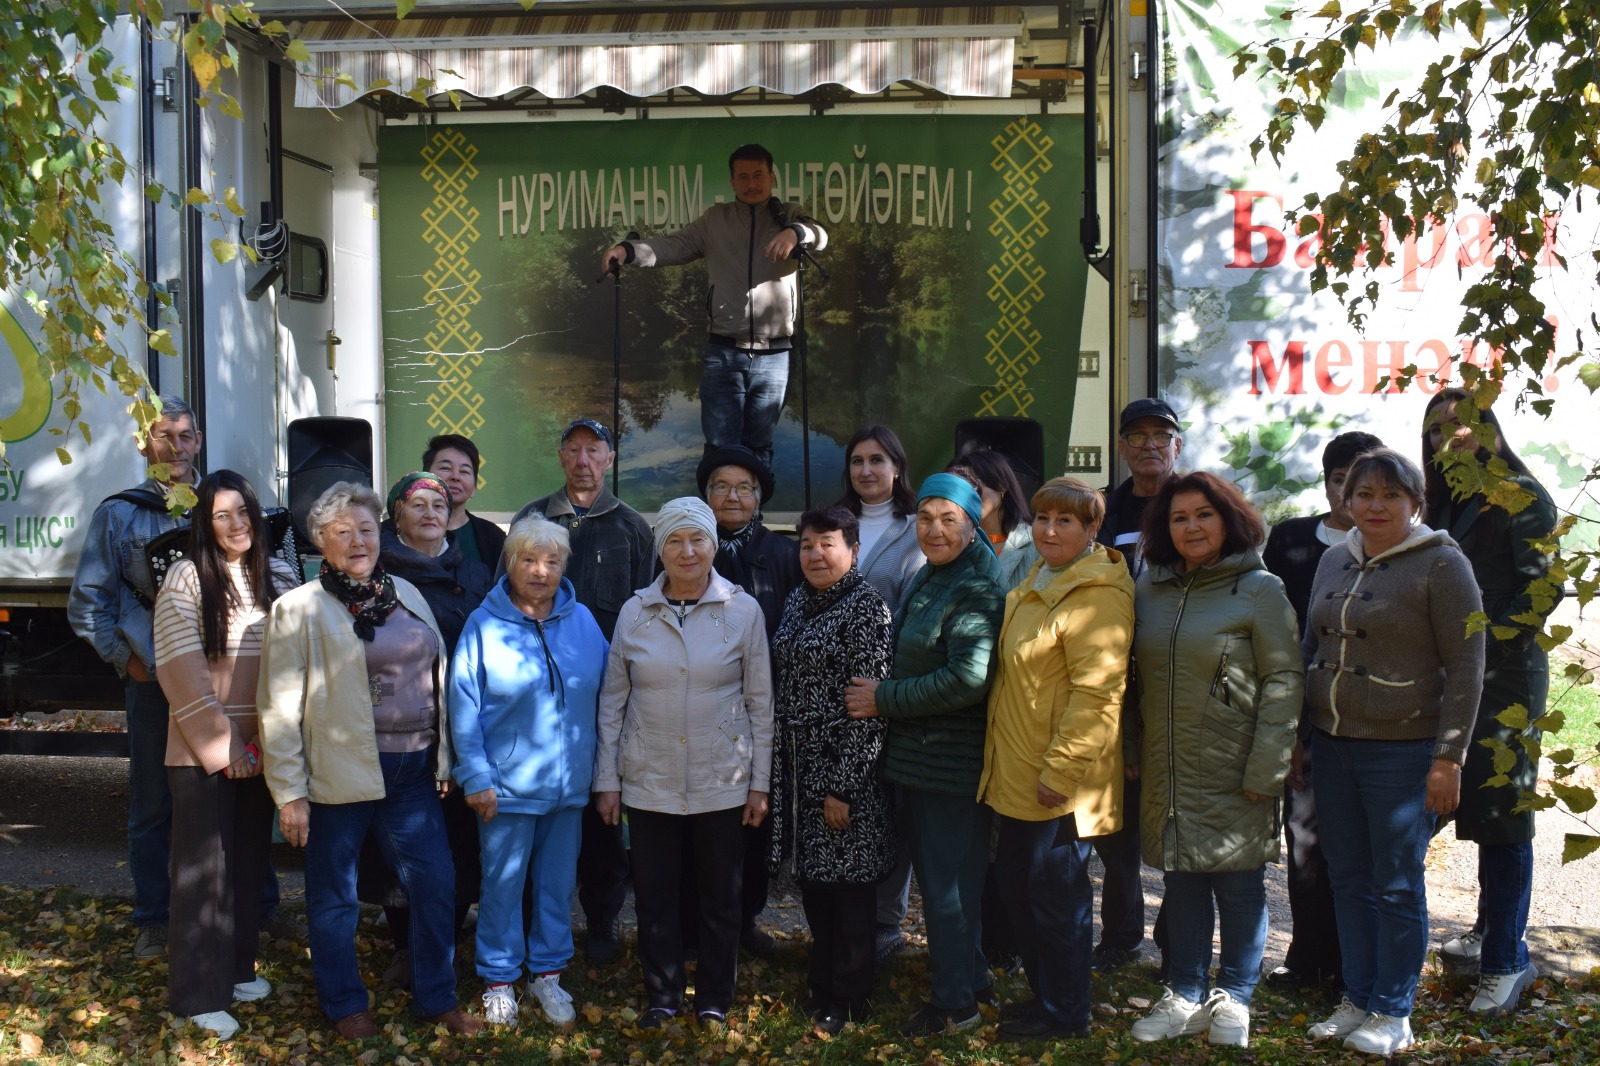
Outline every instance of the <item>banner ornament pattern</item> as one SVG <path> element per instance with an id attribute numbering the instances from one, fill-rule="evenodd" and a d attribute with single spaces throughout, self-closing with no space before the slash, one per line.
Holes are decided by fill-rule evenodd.
<path id="1" fill-rule="evenodd" d="M 479 172 L 474 162 L 477 152 L 460 127 L 439 127 L 420 151 L 425 164 L 419 176 L 435 191 L 430 204 L 422 210 L 423 240 L 436 254 L 431 269 L 424 274 L 427 290 L 423 301 L 432 308 L 437 321 L 424 338 L 427 349 L 423 357 L 435 373 L 434 388 L 427 398 L 427 425 L 436 433 L 455 433 L 470 437 L 484 424 L 482 396 L 472 386 L 471 375 L 482 363 L 483 336 L 470 322 L 470 314 L 482 298 L 478 287 L 482 274 L 470 263 L 469 254 L 480 235 L 477 224 L 480 212 L 468 202 L 468 188 Z"/>
<path id="2" fill-rule="evenodd" d="M 1034 246 L 1050 232 L 1045 220 L 1051 208 L 1040 193 L 1040 183 L 1054 166 L 1048 156 L 1055 143 L 1032 118 L 1019 118 L 1009 123 L 990 143 L 997 153 L 990 167 L 1001 175 L 1004 185 L 1001 196 L 988 205 L 995 221 L 987 228 L 990 235 L 1000 238 L 1000 260 L 986 269 L 991 285 L 985 294 L 999 312 L 998 324 L 984 333 L 989 349 L 985 360 L 996 372 L 996 383 L 981 394 L 977 416 L 1026 417 L 1036 397 L 1026 384 L 1027 373 L 1040 362 L 1039 346 L 1043 335 L 1030 318 L 1030 312 L 1043 300 L 1045 269 L 1033 253 Z"/>

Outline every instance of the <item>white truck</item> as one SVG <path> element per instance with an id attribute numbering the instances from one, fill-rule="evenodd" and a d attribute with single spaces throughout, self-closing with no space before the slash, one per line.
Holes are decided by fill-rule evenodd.
<path id="1" fill-rule="evenodd" d="M 918 475 L 944 465 L 958 420 L 1045 475 L 1063 471 L 1115 483 L 1115 412 L 1134 396 L 1165 395 L 1188 424 L 1184 465 L 1231 470 L 1272 517 L 1313 506 L 1320 445 L 1339 428 L 1367 428 L 1412 452 L 1428 384 L 1374 396 L 1385 373 L 1454 357 L 1459 298 L 1485 254 L 1469 216 L 1397 245 L 1386 299 L 1365 336 L 1356 336 L 1333 300 L 1307 292 L 1307 245 L 1283 231 L 1281 208 L 1327 180 L 1351 133 L 1417 64 L 1354 78 L 1318 139 L 1299 143 L 1281 167 L 1251 160 L 1247 148 L 1274 104 L 1267 87 L 1230 77 L 1232 48 L 1279 31 L 1264 14 L 1209 0 L 1083 0 L 1048 6 L 640 2 L 545 0 L 530 13 L 511 3 L 422 3 L 397 22 L 391 0 L 257 0 L 257 13 L 286 22 L 311 59 L 290 64 L 280 46 L 239 30 L 240 66 L 222 77 L 245 114 L 241 122 L 196 105 L 196 86 L 169 35 L 119 24 L 114 49 L 139 86 L 111 110 L 109 131 L 146 177 L 108 195 L 108 209 L 144 271 L 175 298 L 163 319 L 182 355 L 146 357 L 152 387 L 188 397 L 205 436 L 201 469 L 234 468 L 250 477 L 268 504 L 289 503 L 293 485 L 288 424 L 307 417 L 354 419 L 371 427 L 372 476 L 380 487 L 415 465 L 429 434 L 467 432 L 487 456 L 474 510 L 502 520 L 558 481 L 553 441 L 567 419 L 587 414 L 620 428 L 619 491 L 642 511 L 692 488 L 700 441 L 694 390 L 704 333 L 702 277 L 692 271 L 631 271 L 593 283 L 600 252 L 630 231 L 661 234 L 687 222 L 723 194 L 722 159 L 738 143 L 765 142 L 777 154 L 778 196 L 798 201 L 833 232 L 832 250 L 807 277 L 809 346 L 795 364 L 778 440 L 776 521 L 837 494 L 842 442 L 863 422 L 887 421 L 908 439 Z M 93 507 L 142 476 L 119 401 L 88 404 L 96 442 L 58 463 L 50 385 L 38 376 L 25 303 L 0 293 L 0 633 L 0 713 L 119 705 L 119 682 L 65 626 L 64 603 Z M 1567 424 L 1517 423 L 1523 453 L 1563 504 L 1580 402 Z M 193 211 L 146 207 L 143 181 L 236 195 L 249 211 L 234 232 Z M 66 743 L 0 730 L 0 750 L 117 750 L 115 734 Z M 1595 296 L 1550 272 L 1567 333 L 1587 322 Z M 263 260 L 217 263 L 208 245 L 215 236 L 251 241 Z M 421 77 L 433 82 L 426 108 L 401 95 Z"/>

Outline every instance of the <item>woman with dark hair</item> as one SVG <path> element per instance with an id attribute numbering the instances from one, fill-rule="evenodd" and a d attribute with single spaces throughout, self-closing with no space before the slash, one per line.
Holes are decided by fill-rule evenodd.
<path id="1" fill-rule="evenodd" d="M 874 424 L 863 427 L 848 442 L 845 449 L 844 493 L 838 502 L 858 517 L 860 544 L 857 564 L 866 580 L 877 590 L 892 613 L 897 610 L 903 593 L 925 560 L 918 547 L 915 533 L 916 495 L 911 486 L 907 455 L 900 440 L 889 427 Z"/>
<path id="2" fill-rule="evenodd" d="M 493 522 L 467 511 L 467 505 L 480 484 L 481 454 L 471 438 L 458 434 L 441 434 L 431 438 L 422 457 L 422 469 L 441 478 L 449 490 L 451 506 L 447 529 L 455 534 L 455 541 L 466 559 L 484 564 L 493 570 L 499 563 L 507 533 Z"/>
<path id="3" fill-rule="evenodd" d="M 1301 707 L 1304 678 L 1294 613 L 1279 579 L 1267 572 L 1258 553 L 1266 527 L 1236 486 L 1207 472 L 1178 475 L 1163 486 L 1144 512 L 1142 542 L 1147 568 L 1137 581 L 1134 648 L 1139 667 L 1143 726 L 1141 839 L 1145 864 L 1164 870 L 1170 988 L 1153 1010 L 1131 1028 L 1135 1040 L 1153 1041 L 1206 1032 L 1212 1045 L 1248 1046 L 1251 998 L 1259 978 L 1267 930 L 1264 866 L 1279 857 L 1279 810 Z M 1220 917 L 1221 951 L 1217 985 L 1207 994 L 1213 928 Z"/>
<path id="4" fill-rule="evenodd" d="M 1540 739 L 1537 720 L 1545 713 L 1549 682 L 1548 657 L 1535 640 L 1541 624 L 1528 624 L 1527 615 L 1547 616 L 1561 595 L 1558 585 L 1536 611 L 1528 586 L 1547 577 L 1550 559 L 1536 544 L 1550 536 L 1558 516 L 1551 498 L 1505 440 L 1493 409 L 1479 409 L 1466 390 L 1446 388 L 1429 401 L 1425 413 L 1422 446 L 1425 476 L 1427 525 L 1450 534 L 1470 562 L 1493 632 L 1513 635 L 1486 641 L 1483 691 L 1462 777 L 1462 801 L 1455 820 L 1457 838 L 1478 843 L 1479 907 L 1474 928 L 1445 942 L 1440 951 L 1462 962 L 1479 961 L 1480 987 L 1468 1009 L 1482 1015 L 1500 1015 L 1515 1009 L 1522 994 L 1539 975 L 1524 941 L 1532 884 L 1534 811 L 1514 811 L 1522 792 L 1535 789 L 1537 768 L 1519 738 Z M 1507 488 L 1486 466 L 1492 458 L 1500 458 L 1512 472 L 1508 480 L 1528 502 L 1514 514 L 1479 490 L 1460 498 L 1447 482 L 1448 472 L 1467 452 L 1475 452 L 1487 487 Z M 1516 759 L 1506 783 L 1490 789 L 1484 785 L 1496 772 L 1486 738 L 1500 741 Z M 1497 716 L 1516 703 L 1528 708 L 1526 728 L 1503 725 Z"/>
<path id="5" fill-rule="evenodd" d="M 970 475 L 976 483 L 983 505 L 981 528 L 995 549 L 1000 563 L 1003 587 L 1008 590 L 1014 587 L 1040 558 L 1034 548 L 1031 523 L 1033 516 L 1023 491 L 1009 462 L 1001 452 L 986 448 L 960 456 L 946 468 L 948 472 Z"/>
<path id="6" fill-rule="evenodd" d="M 168 953 L 170 1010 L 226 1040 L 240 1027 L 227 1009 L 233 1002 L 260 1000 L 270 992 L 269 982 L 254 976 L 260 916 L 259 889 L 267 870 L 273 806 L 262 775 L 256 690 L 265 617 L 274 600 L 297 583 L 288 566 L 271 556 L 268 529 L 257 496 L 246 478 L 225 468 L 206 476 L 198 485 L 187 557 L 172 565 L 156 603 L 153 622 L 157 676 L 171 707 L 165 763 L 172 797 L 171 917 Z"/>
<path id="7" fill-rule="evenodd" d="M 1424 860 L 1437 819 L 1455 812 L 1462 797 L 1461 775 L 1482 683 L 1484 635 L 1465 633 L 1465 619 L 1482 605 L 1469 563 L 1447 534 L 1418 523 L 1425 494 L 1422 471 L 1396 451 L 1379 448 L 1353 460 L 1343 496 L 1355 527 L 1340 546 L 1323 554 L 1312 589 L 1302 648 L 1307 667 L 1306 706 L 1312 725 L 1313 783 L 1323 850 L 1334 892 L 1345 994 L 1335 1013 L 1308 1028 L 1313 1039 L 1341 1040 L 1346 1048 L 1368 1054 L 1392 1055 L 1413 1045 L 1410 1017 L 1429 939 Z"/>
<path id="8" fill-rule="evenodd" d="M 812 935 L 808 988 L 812 1015 L 821 1029 L 833 1033 L 866 1015 L 874 978 L 876 885 L 894 862 L 895 824 L 888 796 L 877 774 L 886 726 L 880 718 L 852 719 L 845 709 L 844 694 L 853 677 L 886 678 L 894 643 L 890 612 L 856 566 L 857 519 L 846 507 L 836 506 L 804 512 L 797 525 L 804 583 L 789 594 L 773 645 L 778 733 L 773 758 L 772 858 L 775 869 L 791 861 Z"/>

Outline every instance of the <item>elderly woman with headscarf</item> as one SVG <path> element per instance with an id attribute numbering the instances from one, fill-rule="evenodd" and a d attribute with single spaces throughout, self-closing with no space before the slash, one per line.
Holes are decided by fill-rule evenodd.
<path id="1" fill-rule="evenodd" d="M 447 650 L 425 599 L 411 583 L 387 573 L 379 561 L 379 498 L 367 487 L 340 481 L 324 492 L 308 513 L 307 528 L 324 559 L 318 579 L 283 595 L 273 604 L 262 651 L 258 697 L 265 773 L 286 842 L 306 848 L 305 877 L 309 945 L 319 1004 L 342 1038 L 359 1039 L 378 1035 L 356 961 L 356 864 L 361 844 L 375 825 L 384 856 L 409 888 L 413 1013 L 468 1036 L 483 1025 L 463 1012 L 456 1001 L 452 935 L 454 879 L 438 794 L 447 787 L 451 762 L 448 725 L 440 694 Z"/>
<path id="2" fill-rule="evenodd" d="M 942 472 L 925 480 L 918 498 L 916 535 L 927 562 L 907 590 L 895 618 L 897 630 L 892 672 L 886 681 L 856 677 L 846 693 L 846 706 L 854 718 L 883 717 L 888 723 L 883 776 L 900 787 L 914 868 L 922 891 L 930 957 L 930 1001 L 903 1026 L 906 1035 L 926 1035 L 973 1027 L 980 1019 L 976 1001 L 993 997 L 992 981 L 979 943 L 981 902 L 989 849 L 990 811 L 976 799 L 983 766 L 987 717 L 986 698 L 994 671 L 996 644 L 1004 609 L 999 567 L 990 539 L 980 533 L 982 502 L 972 484 L 958 476 Z"/>
<path id="3" fill-rule="evenodd" d="M 695 1010 L 702 1022 L 721 1023 L 732 1005 L 738 955 L 744 826 L 760 824 L 767 812 L 773 733 L 772 679 L 765 624 L 756 600 L 711 569 L 717 542 L 716 517 L 703 501 L 685 496 L 664 504 L 653 527 L 656 551 L 665 572 L 626 602 L 615 629 L 599 704 L 597 756 L 593 786 L 597 810 L 606 824 L 617 824 L 626 806 L 631 834 L 639 951 L 647 998 L 641 1028 L 661 1027 L 682 1010 L 686 983 L 680 900 L 680 875 L 686 838 L 693 841 L 700 908 Z"/>
<path id="4" fill-rule="evenodd" d="M 386 571 L 415 585 L 427 602 L 444 639 L 447 655 L 455 646 L 469 614 L 484 600 L 493 579 L 489 565 L 465 557 L 455 532 L 448 530 L 453 497 L 443 477 L 427 472 L 409 472 L 396 481 L 386 499 L 388 516 L 380 526 L 380 562 Z M 362 848 L 358 880 L 358 898 L 383 906 L 396 953 L 382 976 L 386 986 L 402 989 L 410 988 L 409 917 L 406 893 L 393 870 L 384 863 L 375 833 Z M 458 790 L 452 790 L 443 800 L 446 833 L 456 873 L 454 936 L 458 941 L 469 909 L 479 896 L 480 868 L 477 822 Z"/>
<path id="5" fill-rule="evenodd" d="M 576 882 L 581 810 L 588 804 L 594 763 L 596 705 L 609 647 L 597 623 L 563 574 L 570 552 L 568 530 L 536 514 L 515 522 L 505 543 L 506 573 L 468 620 L 450 669 L 449 704 L 459 790 L 481 823 L 483 884 L 477 927 L 476 969 L 485 982 L 485 1019 L 494 1024 L 517 1024 L 516 980 L 527 970 L 529 991 L 552 1023 L 563 1027 L 576 1021 L 571 997 L 558 981 L 573 951 L 570 901 Z M 524 928 L 523 898 L 532 871 L 532 921 Z"/>

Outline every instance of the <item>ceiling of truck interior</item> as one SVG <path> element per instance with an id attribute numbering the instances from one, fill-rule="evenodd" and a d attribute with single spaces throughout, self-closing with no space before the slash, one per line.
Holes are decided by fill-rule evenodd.
<path id="1" fill-rule="evenodd" d="M 821 110 L 849 100 L 1060 98 L 1079 73 L 1072 68 L 1072 44 L 1089 0 L 1062 6 L 972 6 L 937 3 L 724 3 L 688 0 L 623 3 L 582 0 L 542 0 L 529 12 L 514 4 L 419 2 L 406 20 L 395 20 L 393 0 L 342 0 L 339 7 L 300 0 L 258 0 L 257 13 L 286 22 L 312 53 L 297 82 L 297 106 L 340 107 L 358 101 L 398 115 L 423 109 L 402 93 L 428 78 L 432 109 L 452 108 L 447 92 L 455 90 L 463 110 L 666 107 L 800 102 Z"/>

